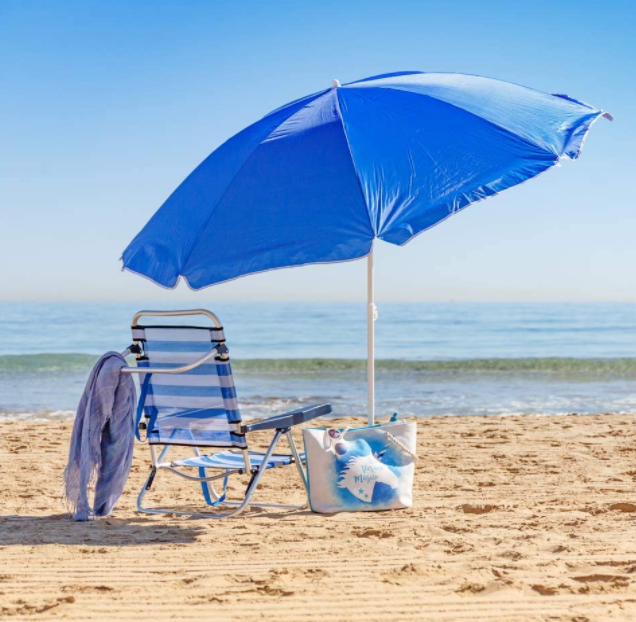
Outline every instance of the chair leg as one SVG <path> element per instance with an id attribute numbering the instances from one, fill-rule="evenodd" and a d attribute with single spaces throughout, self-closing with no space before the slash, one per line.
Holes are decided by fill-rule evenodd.
<path id="1" fill-rule="evenodd" d="M 138 495 L 136 505 L 138 511 L 146 513 L 162 513 L 164 512 L 159 512 L 143 507 L 143 499 L 146 493 L 150 488 L 157 473 L 157 469 L 153 465 L 153 467 L 148 477 L 144 483 Z"/>
<path id="2" fill-rule="evenodd" d="M 201 485 L 206 502 L 209 500 L 213 500 L 213 504 L 217 506 L 217 503 L 214 503 L 219 501 L 221 497 L 217 492 L 212 482 L 205 481 L 201 481 Z M 200 449 L 197 447 L 193 447 L 193 449 L 195 456 L 200 457 L 201 455 Z M 203 477 L 207 477 L 207 472 L 205 468 L 200 468 L 199 470 L 200 474 L 203 473 Z"/>
<path id="3" fill-rule="evenodd" d="M 224 505 L 236 505 L 237 507 L 231 511 L 223 513 L 201 512 L 192 512 L 178 511 L 166 508 L 147 508 L 143 506 L 143 500 L 146 493 L 161 467 L 154 469 L 148 477 L 137 498 L 137 509 L 141 512 L 151 514 L 169 514 L 216 519 L 227 518 L 238 515 L 249 505 L 253 505 L 257 507 L 276 507 L 280 509 L 301 509 L 306 506 L 289 506 L 276 504 L 254 503 L 250 503 L 251 497 L 258 485 L 261 477 L 266 468 L 263 468 L 269 461 L 279 440 L 283 433 L 281 430 L 276 430 L 273 438 L 267 450 L 262 463 L 250 483 L 243 500 L 239 502 L 225 502 Z"/>
<path id="4" fill-rule="evenodd" d="M 286 432 L 287 440 L 293 455 L 304 487 L 307 495 L 307 499 L 309 499 L 309 490 L 306 475 L 302 465 L 302 462 L 293 437 L 291 429 Z M 301 507 L 305 508 L 308 507 L 308 502 Z"/>

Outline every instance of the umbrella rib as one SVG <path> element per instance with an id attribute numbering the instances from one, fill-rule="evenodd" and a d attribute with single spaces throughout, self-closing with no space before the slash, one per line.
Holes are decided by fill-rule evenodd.
<path id="1" fill-rule="evenodd" d="M 369 224 L 373 235 L 372 244 L 374 239 L 377 237 L 377 232 L 371 217 L 371 212 L 363 186 L 362 181 L 358 172 L 355 160 L 347 132 L 341 107 L 338 93 L 338 89 L 336 89 L 336 101 L 343 132 L 352 164 L 353 168 L 364 203 L 367 209 L 367 213 L 369 220 Z"/>

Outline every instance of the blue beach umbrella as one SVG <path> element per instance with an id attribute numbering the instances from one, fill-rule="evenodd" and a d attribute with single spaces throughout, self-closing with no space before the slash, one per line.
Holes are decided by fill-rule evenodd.
<path id="1" fill-rule="evenodd" d="M 564 159 L 578 159 L 589 128 L 601 116 L 612 120 L 609 114 L 565 95 L 552 95 L 510 83 L 477 76 L 451 73 L 402 72 L 372 77 L 342 85 L 334 79 L 332 87 L 287 104 L 236 134 L 207 157 L 165 202 L 123 253 L 123 268 L 147 277 L 163 287 L 174 288 L 182 277 L 195 290 L 254 273 L 285 267 L 368 258 L 368 417 L 374 421 L 373 244 L 376 238 L 399 246 L 468 206 L 538 175 Z"/>

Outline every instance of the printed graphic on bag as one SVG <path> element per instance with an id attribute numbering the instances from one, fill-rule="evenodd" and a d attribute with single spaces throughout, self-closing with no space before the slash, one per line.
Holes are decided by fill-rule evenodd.
<path id="1" fill-rule="evenodd" d="M 388 444 L 384 443 L 378 444 L 383 440 L 379 437 L 376 442 L 359 439 L 352 441 L 341 439 L 332 445 L 332 450 L 336 458 L 334 466 L 336 471 L 336 477 L 332 479 L 338 485 L 333 495 L 346 503 L 350 500 L 349 493 L 364 503 L 383 505 L 390 501 L 399 484 L 401 472 L 399 464 L 401 457 L 391 450 Z"/>

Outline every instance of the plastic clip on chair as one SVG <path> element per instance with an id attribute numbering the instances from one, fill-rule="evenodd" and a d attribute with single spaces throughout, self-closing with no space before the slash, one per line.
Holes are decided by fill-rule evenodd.
<path id="1" fill-rule="evenodd" d="M 151 471 L 138 496 L 137 507 L 139 511 L 154 514 L 172 513 L 181 515 L 223 518 L 237 515 L 248 506 L 272 507 L 282 509 L 301 509 L 307 506 L 252 502 L 251 498 L 264 472 L 268 469 L 296 464 L 305 490 L 307 485 L 302 465 L 303 456 L 299 454 L 291 432 L 293 426 L 330 413 L 332 409 L 329 404 L 314 405 L 249 424 L 242 424 L 223 328 L 217 316 L 209 311 L 199 309 L 183 311 L 141 311 L 134 316 L 132 324 L 133 343 L 122 355 L 135 354 L 138 366 L 122 368 L 124 372 L 140 374 L 141 391 L 137 416 L 138 429 L 147 430 L 146 439 L 150 446 Z M 168 471 L 188 480 L 200 483 L 207 504 L 216 507 L 233 507 L 227 512 L 201 512 L 181 511 L 168 508 L 147 508 L 142 503 L 160 470 Z M 140 317 L 167 317 L 204 315 L 212 321 L 213 326 L 140 325 Z M 244 499 L 230 502 L 224 497 L 228 478 L 235 475 L 250 476 Z M 265 452 L 249 451 L 247 440 L 250 432 L 272 430 L 274 436 Z M 174 446 L 191 447 L 194 457 L 166 461 L 167 452 Z M 286 437 L 292 454 L 275 454 L 274 450 L 282 436 Z M 223 492 L 219 495 L 212 482 L 223 480 Z M 202 448 L 223 449 L 214 453 L 204 454 Z M 208 469 L 219 469 L 220 473 L 208 476 Z M 185 470 L 198 468 L 198 475 L 189 474 Z M 157 456 L 157 446 L 163 447 Z"/>

